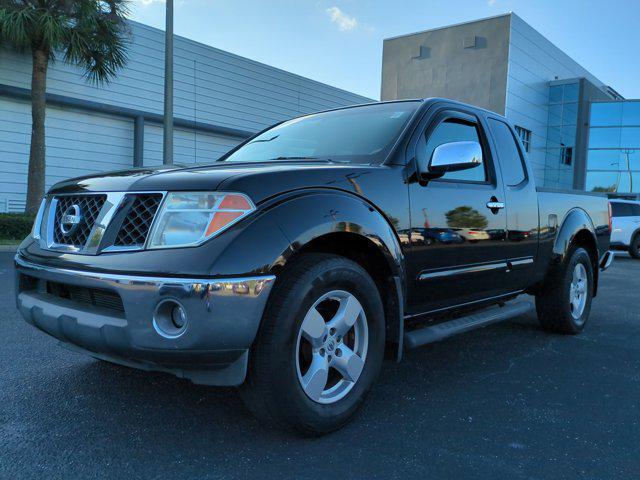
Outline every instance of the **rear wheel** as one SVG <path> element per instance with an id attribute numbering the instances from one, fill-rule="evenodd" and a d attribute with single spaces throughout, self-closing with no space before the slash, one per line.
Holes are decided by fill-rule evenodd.
<path id="1" fill-rule="evenodd" d="M 543 291 L 536 296 L 536 307 L 539 320 L 543 328 L 549 331 L 566 334 L 576 334 L 582 331 L 589 316 L 593 293 L 594 279 L 592 262 L 585 248 L 575 248 L 570 254 L 558 271 L 547 283 Z"/>
<path id="2" fill-rule="evenodd" d="M 307 435 L 323 434 L 341 427 L 355 414 L 373 385 L 381 367 L 384 349 L 384 324 L 383 307 L 376 285 L 364 269 L 346 258 L 324 254 L 304 254 L 279 275 L 279 280 L 271 295 L 256 342 L 252 350 L 247 380 L 241 389 L 241 394 L 248 408 L 262 421 Z"/>
<path id="3" fill-rule="evenodd" d="M 636 234 L 633 239 L 629 248 L 629 252 L 632 257 L 638 259 L 640 259 L 640 234 Z"/>

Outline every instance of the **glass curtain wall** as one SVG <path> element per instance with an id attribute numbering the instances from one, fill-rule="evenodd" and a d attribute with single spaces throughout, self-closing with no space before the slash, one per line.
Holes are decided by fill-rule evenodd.
<path id="1" fill-rule="evenodd" d="M 634 101 L 601 102 L 591 103 L 590 117 L 589 146 L 587 164 L 586 191 L 633 193 L 640 193 L 640 100 Z"/>
<path id="2" fill-rule="evenodd" d="M 545 186 L 556 188 L 573 188 L 575 147 L 580 91 L 580 83 L 576 81 L 571 83 L 550 85 L 549 90 L 548 117 L 545 169 Z"/>

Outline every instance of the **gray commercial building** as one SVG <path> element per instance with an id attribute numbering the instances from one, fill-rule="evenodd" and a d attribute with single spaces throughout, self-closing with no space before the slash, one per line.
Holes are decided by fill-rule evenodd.
<path id="1" fill-rule="evenodd" d="M 627 101 L 613 89 L 589 72 L 514 13 L 391 38 L 384 40 L 381 95 L 382 100 L 424 97 L 444 97 L 474 104 L 504 115 L 515 124 L 535 172 L 537 183 L 548 187 L 608 192 L 614 195 L 635 197 L 640 190 L 640 101 Z"/>
<path id="2" fill-rule="evenodd" d="M 162 164 L 162 131 L 164 56 L 164 31 L 132 22 L 128 65 L 109 86 L 97 87 L 86 82 L 78 69 L 59 60 L 51 65 L 48 74 L 48 104 L 46 124 L 46 181 L 47 187 L 62 179 L 101 171 Z M 176 163 L 208 162 L 214 160 L 248 136 L 276 122 L 306 113 L 358 103 L 370 102 L 370 99 L 181 37 L 175 38 L 174 108 L 175 119 L 174 150 Z M 31 125 L 29 94 L 31 71 L 31 56 L 0 49 L 0 211 L 23 211 L 25 202 Z"/>

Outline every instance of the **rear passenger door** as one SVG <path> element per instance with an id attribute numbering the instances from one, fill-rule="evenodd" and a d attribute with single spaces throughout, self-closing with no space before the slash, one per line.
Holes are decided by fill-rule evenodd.
<path id="1" fill-rule="evenodd" d="M 523 148 L 511 126 L 507 124 L 503 118 L 495 116 L 488 116 L 488 123 L 496 155 L 496 160 L 502 174 L 505 194 L 507 233 L 504 248 L 504 253 L 507 264 L 507 272 L 510 284 L 514 290 L 521 290 L 528 286 L 534 273 L 538 247 L 539 235 L 539 224 L 538 197 L 531 171 L 527 165 Z"/>

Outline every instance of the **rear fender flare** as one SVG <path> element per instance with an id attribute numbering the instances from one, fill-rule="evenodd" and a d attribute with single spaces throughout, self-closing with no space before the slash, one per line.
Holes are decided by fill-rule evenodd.
<path id="1" fill-rule="evenodd" d="M 583 210 L 579 208 L 574 208 L 567 213 L 556 236 L 553 247 L 554 261 L 561 264 L 565 259 L 577 234 L 583 231 L 588 231 L 597 247 L 597 241 L 595 229 L 589 215 Z"/>
<path id="2" fill-rule="evenodd" d="M 581 208 L 574 208 L 568 212 L 563 221 L 554 242 L 553 250 L 553 254 L 549 271 L 549 275 L 555 275 L 567 258 L 577 235 L 582 232 L 587 231 L 592 240 L 595 250 L 592 260 L 593 266 L 594 283 L 593 294 L 596 296 L 599 277 L 597 237 L 596 232 L 591 219 L 587 213 Z"/>

